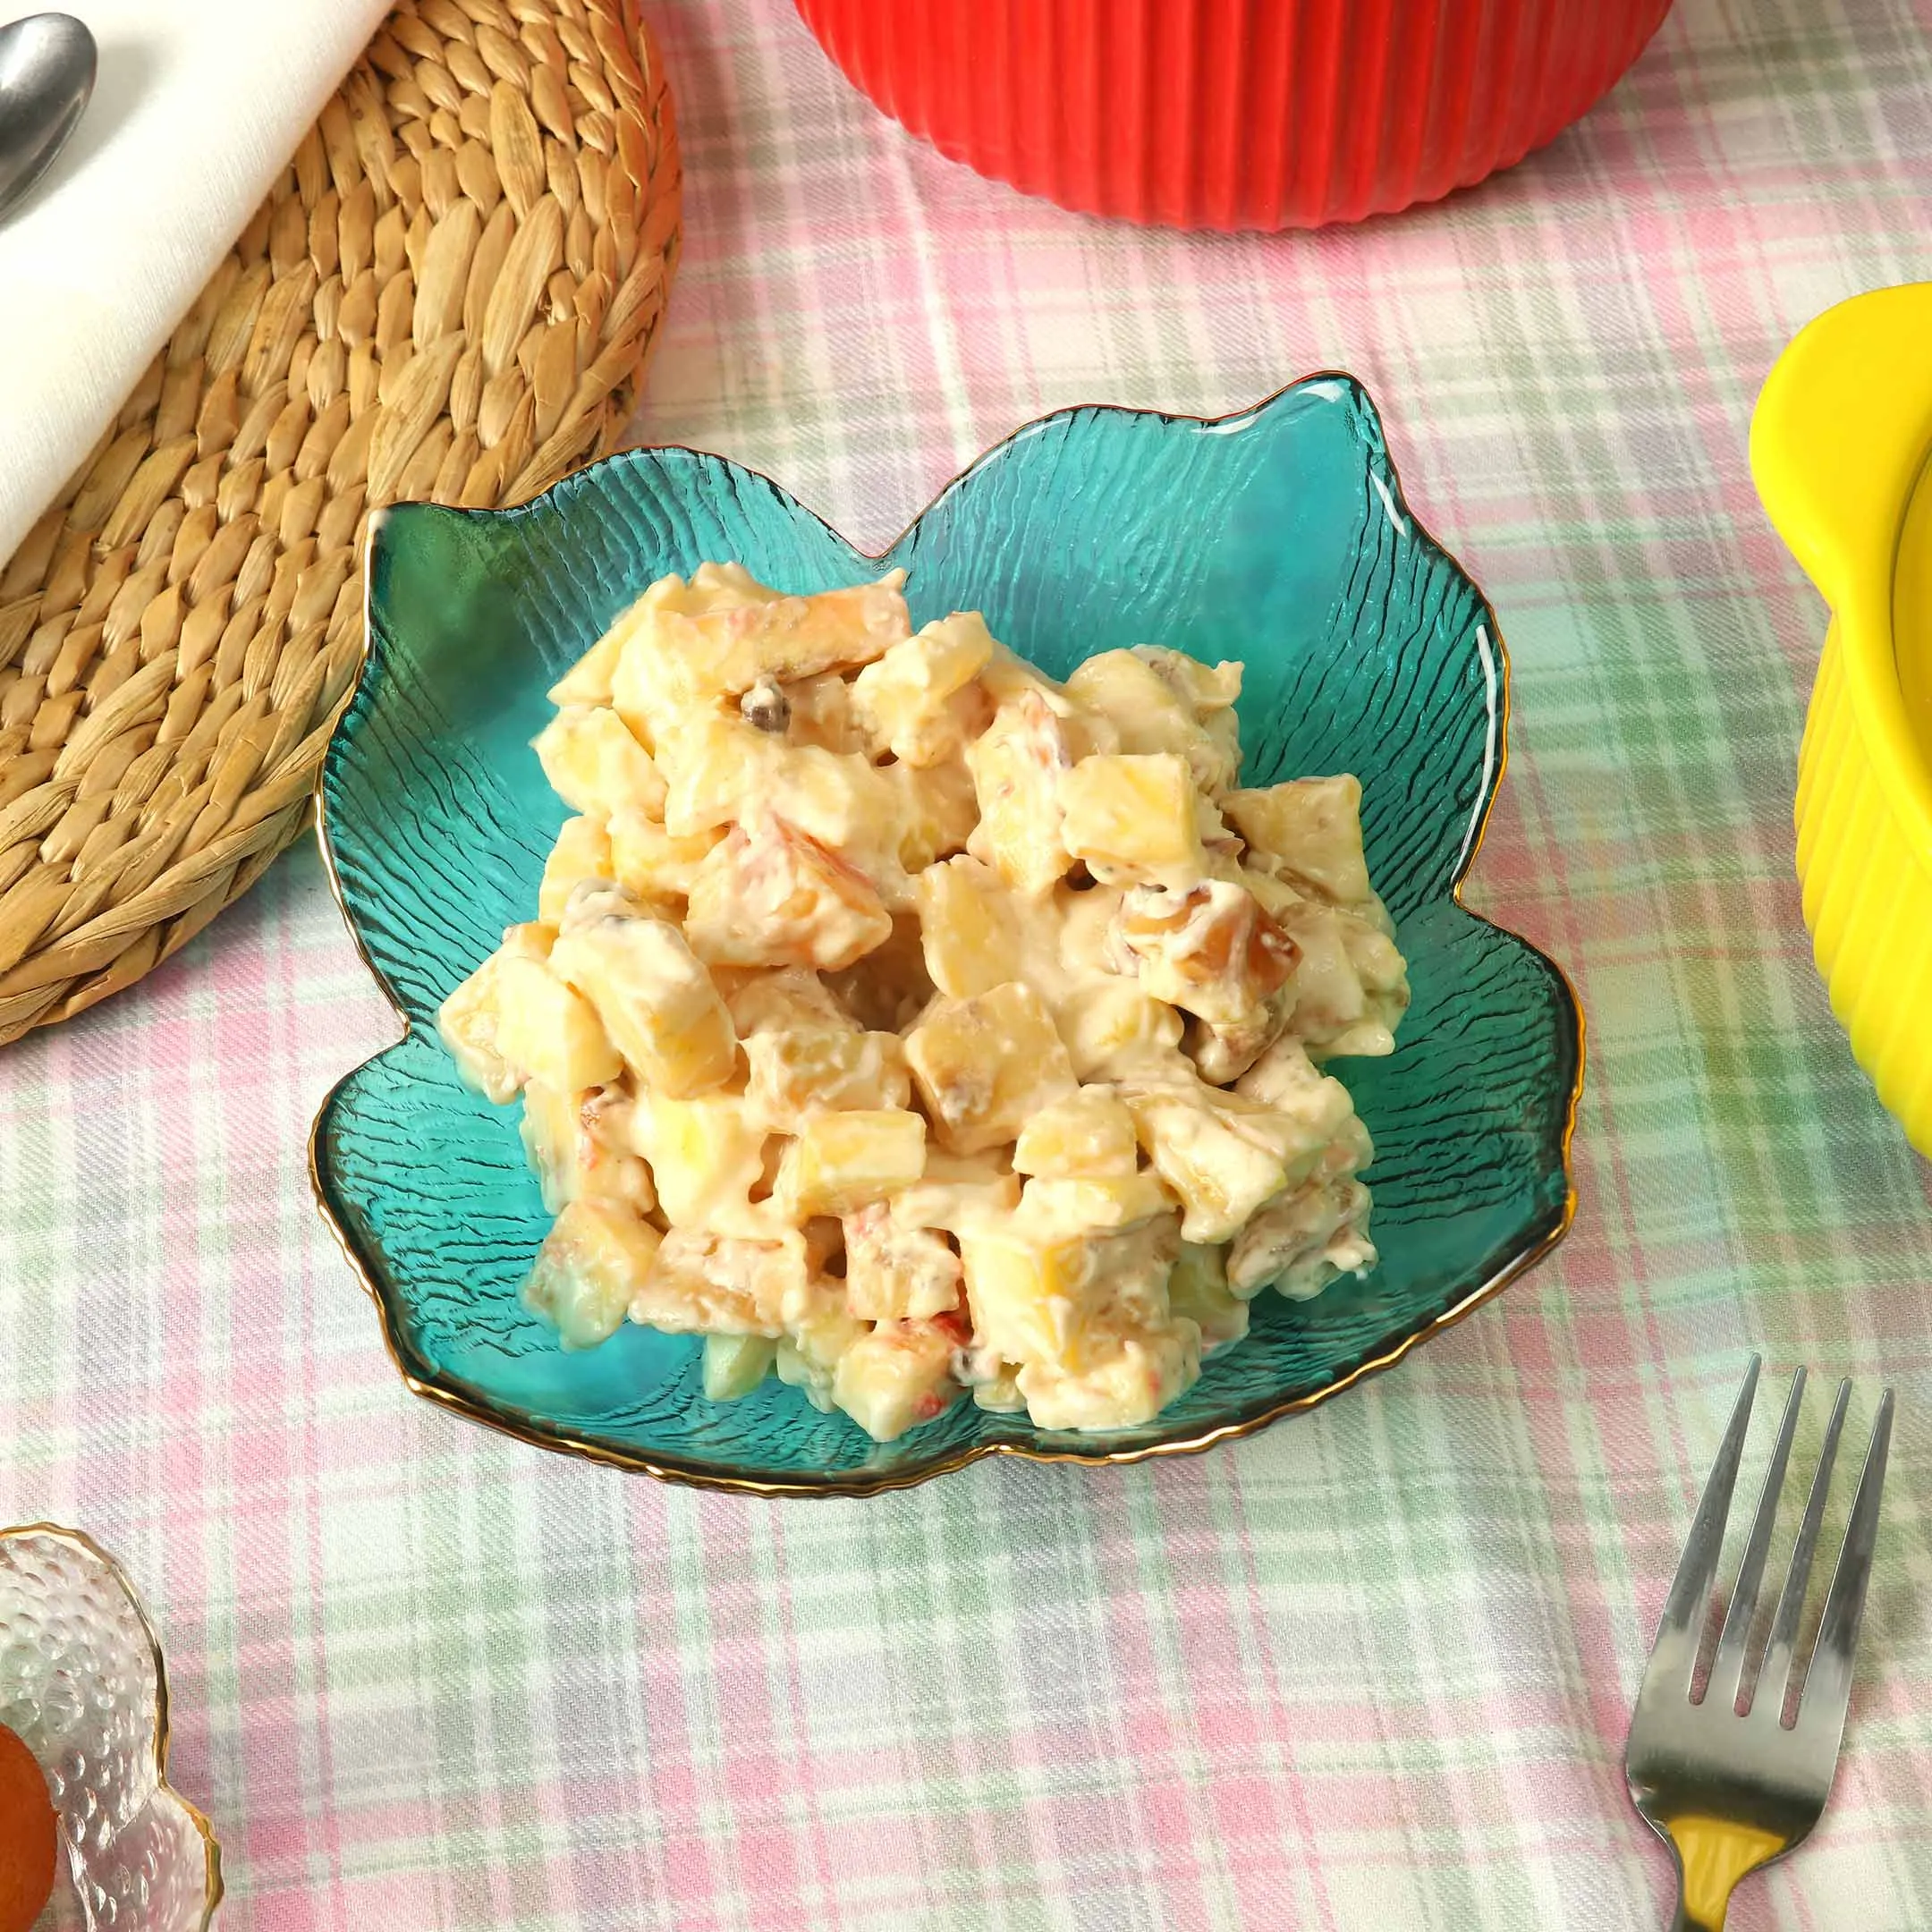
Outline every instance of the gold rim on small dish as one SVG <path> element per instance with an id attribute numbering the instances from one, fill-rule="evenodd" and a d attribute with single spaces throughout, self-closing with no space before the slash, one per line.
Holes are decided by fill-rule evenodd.
<path id="1" fill-rule="evenodd" d="M 1496 657 L 1496 768 L 1449 890 L 1450 901 L 1471 919 L 1526 947 L 1552 969 L 1574 1030 L 1576 1062 L 1557 1147 L 1565 1192 L 1557 1211 L 1484 1282 L 1452 1306 L 1332 1382 L 1195 1436 L 1116 1449 L 1047 1449 L 1005 1440 L 976 1443 L 933 1462 L 905 1470 L 768 1479 L 733 1475 L 674 1458 L 653 1459 L 510 1411 L 486 1397 L 424 1379 L 409 1368 L 394 1327 L 394 1312 L 335 1202 L 319 1158 L 319 1136 L 338 1093 L 366 1061 L 333 1083 L 312 1120 L 306 1149 L 315 1206 L 377 1313 L 384 1347 L 401 1380 L 414 1395 L 531 1447 L 568 1454 L 676 1485 L 762 1497 L 862 1497 L 913 1487 L 987 1458 L 1007 1456 L 1031 1462 L 1111 1467 L 1198 1453 L 1254 1435 L 1290 1415 L 1306 1412 L 1400 1362 L 1418 1346 L 1461 1323 L 1550 1253 L 1572 1227 L 1577 1207 L 1572 1145 L 1586 1073 L 1587 1029 L 1583 1007 L 1566 968 L 1529 940 L 1466 905 L 1462 891 L 1484 843 L 1508 767 L 1513 678 L 1509 651 L 1487 595 L 1415 512 L 1385 440 L 1382 453 L 1397 500 L 1422 541 L 1449 561 L 1476 597 Z M 1157 416 L 1165 422 L 1214 426 L 1259 415 L 1292 391 L 1324 380 L 1344 382 L 1366 396 L 1359 378 L 1344 369 L 1320 369 L 1297 378 L 1248 407 L 1216 418 L 1114 404 L 1070 404 L 1019 426 L 958 470 L 881 552 L 859 552 L 866 563 L 882 563 L 965 478 L 999 451 L 1060 417 L 1080 411 Z M 330 894 L 360 960 L 404 1030 L 384 1053 L 408 1041 L 412 1022 L 372 958 L 346 902 L 330 837 L 324 782 L 330 759 L 326 752 L 315 785 L 316 836 Z M 640 445 L 627 454 L 681 447 L 712 455 L 795 502 L 775 479 L 741 462 L 686 445 Z M 370 661 L 369 629 L 365 616 L 361 663 L 335 732 L 344 729 Z M 364 564 L 365 613 L 376 544 L 373 522 Z"/>

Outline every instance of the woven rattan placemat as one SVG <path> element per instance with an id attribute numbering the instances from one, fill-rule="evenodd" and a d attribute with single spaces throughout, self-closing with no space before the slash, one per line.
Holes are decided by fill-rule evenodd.
<path id="1" fill-rule="evenodd" d="M 401 498 L 496 506 L 534 495 L 619 438 L 661 316 L 679 248 L 679 167 L 671 104 L 657 50 L 629 0 L 402 0 L 302 144 L 288 170 L 68 489 L 0 573 L 0 1042 L 72 1014 L 142 976 L 248 887 L 302 827 L 326 736 L 354 676 L 362 647 L 360 551 L 369 509 Z"/>

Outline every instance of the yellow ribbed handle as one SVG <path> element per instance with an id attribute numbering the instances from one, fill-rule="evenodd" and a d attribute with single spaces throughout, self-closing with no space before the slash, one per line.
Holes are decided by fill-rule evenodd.
<path id="1" fill-rule="evenodd" d="M 1754 479 L 1775 526 L 1825 597 L 1840 614 L 1857 605 L 1883 621 L 1883 607 L 1868 600 L 1890 597 L 1893 565 L 1902 510 L 1932 444 L 1932 283 L 1875 291 L 1828 309 L 1798 335 L 1774 368 L 1758 399 L 1751 425 L 1750 456 Z"/>

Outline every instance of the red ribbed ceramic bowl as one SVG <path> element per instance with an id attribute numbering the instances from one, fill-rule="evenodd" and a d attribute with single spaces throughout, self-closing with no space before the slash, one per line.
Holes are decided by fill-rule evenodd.
<path id="1" fill-rule="evenodd" d="M 954 159 L 1077 210 L 1187 227 L 1273 229 L 1352 220 L 1433 199 L 1513 164 L 1578 118 L 1623 73 L 1663 21 L 1671 0 L 796 0 L 804 19 L 845 73 L 882 108 Z"/>

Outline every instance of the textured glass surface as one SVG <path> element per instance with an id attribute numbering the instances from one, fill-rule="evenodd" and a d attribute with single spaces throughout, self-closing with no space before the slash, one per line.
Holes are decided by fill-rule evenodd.
<path id="1" fill-rule="evenodd" d="M 379 1302 L 396 1360 L 418 1387 L 524 1436 L 706 1480 L 846 1489 L 912 1481 L 990 1444 L 1093 1460 L 1243 1430 L 1389 1356 L 1551 1243 L 1567 1223 L 1566 1140 L 1580 1071 L 1580 1018 L 1561 974 L 1534 949 L 1463 911 L 1454 898 L 1501 772 L 1507 673 L 1481 594 L 1404 510 L 1373 406 L 1350 378 L 1319 377 L 1216 423 L 1084 408 L 1037 421 L 979 460 L 880 560 L 860 554 L 769 481 L 718 458 L 680 449 L 630 452 L 569 479 L 535 504 L 496 513 L 407 505 L 386 514 L 372 543 L 370 663 L 326 761 L 325 834 L 352 928 L 410 1023 L 407 1039 L 345 1079 L 317 1123 L 318 1191 Z M 887 1446 L 775 1381 L 735 1404 L 702 1397 L 696 1343 L 629 1326 L 596 1352 L 565 1354 L 516 1293 L 547 1224 L 510 1108 L 496 1108 L 463 1089 L 432 1027 L 438 1002 L 533 908 L 544 858 L 564 814 L 528 745 L 548 715 L 545 689 L 655 577 L 732 558 L 784 590 L 809 592 L 905 565 L 913 622 L 979 607 L 997 636 L 1056 675 L 1097 649 L 1153 640 L 1248 666 L 1241 712 L 1247 784 L 1347 769 L 1362 779 L 1367 854 L 1410 962 L 1414 999 L 1391 1059 L 1335 1062 L 1374 1137 L 1376 1271 L 1299 1304 L 1264 1292 L 1248 1340 L 1209 1359 L 1197 1386 L 1148 1427 L 1103 1436 L 1056 1434 L 963 1403 Z"/>
<path id="2" fill-rule="evenodd" d="M 154 1636 L 118 1570 L 92 1542 L 70 1531 L 38 1525 L 0 1533 L 0 1722 L 19 1734 L 46 1775 L 59 1821 L 65 1869 L 38 1926 L 50 1932 L 138 1928 L 143 1932 L 196 1932 L 207 1924 L 220 1894 L 218 1858 L 203 1823 L 165 1784 L 165 1687 Z"/>

